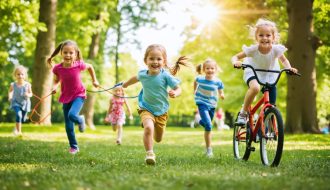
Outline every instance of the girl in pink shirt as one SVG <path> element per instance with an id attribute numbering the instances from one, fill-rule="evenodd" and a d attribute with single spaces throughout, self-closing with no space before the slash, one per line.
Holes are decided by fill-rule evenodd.
<path id="1" fill-rule="evenodd" d="M 66 131 L 70 146 L 69 153 L 74 154 L 80 151 L 75 137 L 74 127 L 74 123 L 78 124 L 79 131 L 83 132 L 85 128 L 85 120 L 84 116 L 80 116 L 79 113 L 81 109 L 86 98 L 86 90 L 82 82 L 80 72 L 87 69 L 91 77 L 93 82 L 93 86 L 98 87 L 99 85 L 98 81 L 97 81 L 94 69 L 92 65 L 83 62 L 80 50 L 75 42 L 70 40 L 66 40 L 58 45 L 59 46 L 55 49 L 50 58 L 47 59 L 47 63 L 53 66 L 54 80 L 53 91 L 51 92 L 55 93 L 58 86 L 61 84 L 61 92 L 59 100 L 63 105 L 63 110 L 64 114 Z M 59 52 L 62 58 L 62 61 L 54 66 L 52 64 L 52 60 Z"/>

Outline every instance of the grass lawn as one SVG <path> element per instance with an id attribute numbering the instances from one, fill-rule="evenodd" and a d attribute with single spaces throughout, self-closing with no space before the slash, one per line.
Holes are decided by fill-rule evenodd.
<path id="1" fill-rule="evenodd" d="M 80 151 L 77 155 L 69 155 L 68 150 L 68 142 L 63 125 L 55 125 L 51 127 L 43 127 L 23 124 L 23 137 L 13 137 L 12 130 L 14 124 L 0 122 L 0 189 L 111 189 L 209 189 L 309 189 L 330 189 L 330 135 L 285 135 L 285 142 L 283 155 L 279 167 L 273 168 L 263 166 L 260 159 L 259 146 L 255 144 L 256 151 L 252 153 L 248 162 L 234 160 L 232 149 L 232 131 L 214 131 L 213 140 L 214 158 L 209 159 L 204 154 L 203 130 L 199 128 L 195 129 L 187 128 L 167 128 L 163 142 L 155 145 L 154 149 L 157 156 L 157 165 L 148 167 L 144 162 L 145 153 L 142 141 L 143 128 L 137 127 L 124 127 L 124 133 L 123 144 L 119 146 L 115 144 L 115 135 L 109 126 L 97 126 L 97 131 L 88 130 L 84 133 L 76 133 Z"/>

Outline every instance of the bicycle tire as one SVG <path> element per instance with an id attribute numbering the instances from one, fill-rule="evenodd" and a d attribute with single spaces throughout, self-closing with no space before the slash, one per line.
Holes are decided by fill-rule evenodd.
<path id="1" fill-rule="evenodd" d="M 265 134 L 262 134 L 262 136 L 260 139 L 260 155 L 263 165 L 274 167 L 277 167 L 279 164 L 282 156 L 284 139 L 284 127 L 282 117 L 278 109 L 274 107 L 271 107 L 266 110 L 264 118 L 264 128 Z"/>
<path id="2" fill-rule="evenodd" d="M 250 128 L 248 123 L 245 125 L 236 125 L 234 126 L 233 139 L 233 147 L 234 157 L 239 160 L 243 160 L 247 161 L 249 159 L 251 151 L 249 148 L 250 134 Z"/>

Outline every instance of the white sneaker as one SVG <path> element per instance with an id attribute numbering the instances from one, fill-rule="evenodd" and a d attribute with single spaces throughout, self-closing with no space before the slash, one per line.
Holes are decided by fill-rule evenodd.
<path id="1" fill-rule="evenodd" d="M 237 119 L 236 124 L 241 125 L 245 125 L 247 123 L 247 119 L 248 115 L 246 112 L 242 112 L 242 110 L 238 115 Z"/>
<path id="2" fill-rule="evenodd" d="M 214 156 L 213 153 L 212 148 L 207 148 L 206 152 L 206 156 L 209 158 L 212 158 Z"/>
<path id="3" fill-rule="evenodd" d="M 78 127 L 80 132 L 84 132 L 86 127 L 85 120 L 85 119 L 84 115 L 80 115 L 81 119 L 82 119 L 82 123 L 77 125 L 79 126 Z"/>
<path id="4" fill-rule="evenodd" d="M 156 157 L 154 153 L 152 152 L 147 152 L 145 159 L 146 164 L 149 165 L 155 165 L 156 161 Z"/>

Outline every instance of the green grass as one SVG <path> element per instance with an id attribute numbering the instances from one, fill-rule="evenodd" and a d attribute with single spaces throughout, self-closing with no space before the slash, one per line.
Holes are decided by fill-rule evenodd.
<path id="1" fill-rule="evenodd" d="M 142 138 L 143 129 L 139 127 L 125 127 L 123 143 L 120 147 L 115 144 L 115 135 L 109 126 L 98 126 L 96 131 L 88 130 L 84 133 L 76 133 L 80 151 L 75 157 L 67 152 L 68 144 L 63 124 L 50 127 L 43 127 L 23 124 L 23 137 L 13 137 L 12 132 L 13 124 L 0 124 L 0 189 L 158 189 L 281 189 L 329 189 L 330 165 L 330 135 L 286 135 L 283 155 L 280 166 L 276 168 L 265 167 L 261 164 L 258 145 L 248 161 L 238 161 L 233 158 L 232 147 L 232 131 L 213 131 L 214 159 L 205 158 L 204 151 L 203 132 L 201 128 L 194 129 L 186 128 L 167 128 L 163 142 L 155 145 L 155 151 L 157 155 L 157 164 L 153 166 L 144 165 L 145 152 L 143 147 Z"/>

